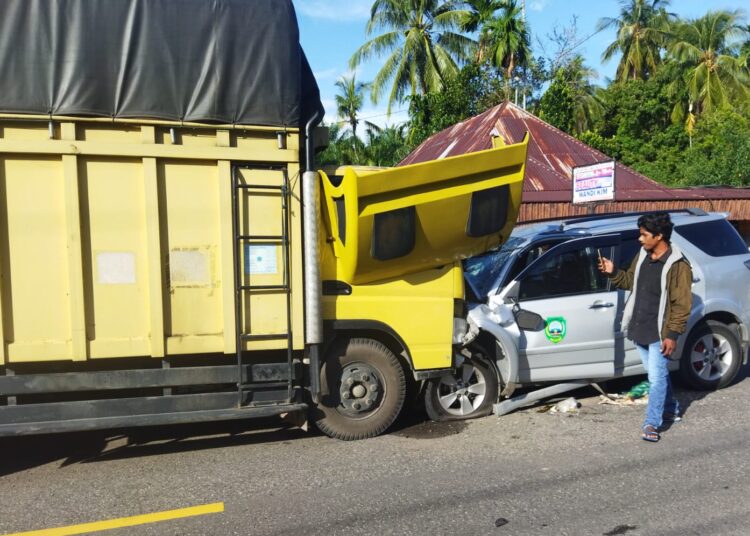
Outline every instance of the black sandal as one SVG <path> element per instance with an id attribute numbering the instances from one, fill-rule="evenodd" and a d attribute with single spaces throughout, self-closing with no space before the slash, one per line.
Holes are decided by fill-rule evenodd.
<path id="1" fill-rule="evenodd" d="M 660 439 L 660 435 L 654 426 L 650 425 L 645 425 L 642 430 L 642 439 L 649 442 L 658 442 Z"/>

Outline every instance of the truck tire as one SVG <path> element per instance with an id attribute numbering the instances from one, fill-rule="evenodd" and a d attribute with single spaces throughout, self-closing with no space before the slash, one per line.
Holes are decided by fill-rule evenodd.
<path id="1" fill-rule="evenodd" d="M 725 387 L 732 383 L 739 371 L 742 359 L 740 345 L 736 335 L 727 325 L 717 321 L 708 320 L 697 325 L 691 332 L 686 341 L 680 361 L 680 377 L 689 387 L 700 390 L 713 390 Z"/>
<path id="2" fill-rule="evenodd" d="M 461 366 L 457 368 L 455 373 L 449 373 L 439 378 L 432 379 L 427 382 L 425 393 L 425 409 L 430 419 L 434 421 L 464 420 L 484 416 L 490 413 L 493 403 L 497 401 L 499 388 L 497 376 L 492 366 L 482 359 L 475 356 L 465 359 Z"/>
<path id="3" fill-rule="evenodd" d="M 406 382 L 403 369 L 397 357 L 384 345 L 372 339 L 356 338 L 339 342 L 327 353 L 320 371 L 321 401 L 314 410 L 314 420 L 318 428 L 328 436 L 343 440 L 355 440 L 377 436 L 389 428 L 398 416 L 403 406 L 406 393 Z"/>

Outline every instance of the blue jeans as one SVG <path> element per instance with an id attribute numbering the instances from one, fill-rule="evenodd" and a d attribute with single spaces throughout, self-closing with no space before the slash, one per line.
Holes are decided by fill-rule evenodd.
<path id="1" fill-rule="evenodd" d="M 655 342 L 647 346 L 636 345 L 644 367 L 648 374 L 649 388 L 649 396 L 644 426 L 650 425 L 657 429 L 661 427 L 664 413 L 679 416 L 679 403 L 673 396 L 668 367 L 669 360 L 661 354 L 661 342 Z"/>

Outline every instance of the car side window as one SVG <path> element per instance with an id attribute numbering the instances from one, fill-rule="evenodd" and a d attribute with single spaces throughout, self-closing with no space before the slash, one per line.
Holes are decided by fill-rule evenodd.
<path id="1" fill-rule="evenodd" d="M 561 242 L 559 241 L 553 241 L 536 243 L 517 257 L 506 279 L 507 281 L 511 281 L 517 277 L 522 271 L 554 246 Z"/>
<path id="2" fill-rule="evenodd" d="M 627 271 L 629 268 L 633 260 L 638 254 L 641 247 L 637 237 L 630 238 L 624 238 L 620 246 L 618 268 Z"/>
<path id="3" fill-rule="evenodd" d="M 609 279 L 599 271 L 597 266 L 598 260 L 597 247 L 587 246 L 578 249 L 563 251 L 555 254 L 551 252 L 549 258 L 543 259 L 522 276 L 519 288 L 519 301 L 543 299 L 563 296 L 601 292 L 606 292 L 609 288 Z M 601 248 L 602 256 L 610 256 L 612 247 Z"/>
<path id="4" fill-rule="evenodd" d="M 631 229 L 623 232 L 620 236 L 620 246 L 618 249 L 617 256 L 612 259 L 615 263 L 615 268 L 622 270 L 626 270 L 630 268 L 630 264 L 637 255 L 641 248 L 641 244 L 638 240 L 639 232 L 635 229 Z"/>

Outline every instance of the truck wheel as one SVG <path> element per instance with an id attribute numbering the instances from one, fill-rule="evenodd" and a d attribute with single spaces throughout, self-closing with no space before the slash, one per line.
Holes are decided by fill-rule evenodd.
<path id="1" fill-rule="evenodd" d="M 687 340 L 681 357 L 680 370 L 680 376 L 688 386 L 700 390 L 712 390 L 726 387 L 734 380 L 739 370 L 741 361 L 740 345 L 734 332 L 727 326 L 720 322 L 709 320 L 696 326 L 691 332 Z"/>
<path id="2" fill-rule="evenodd" d="M 315 410 L 314 419 L 318 428 L 328 436 L 343 440 L 357 440 L 376 436 L 384 432 L 397 418 L 403 406 L 406 392 L 406 383 L 403 368 L 395 355 L 381 343 L 371 339 L 356 338 L 336 344 L 328 353 L 321 368 L 321 401 Z"/>
<path id="3" fill-rule="evenodd" d="M 481 359 L 476 357 L 465 359 L 462 365 L 455 372 L 428 381 L 425 394 L 425 408 L 428 415 L 433 421 L 463 420 L 487 415 L 491 411 L 492 405 L 498 399 L 498 383 L 497 376 L 491 366 Z"/>

